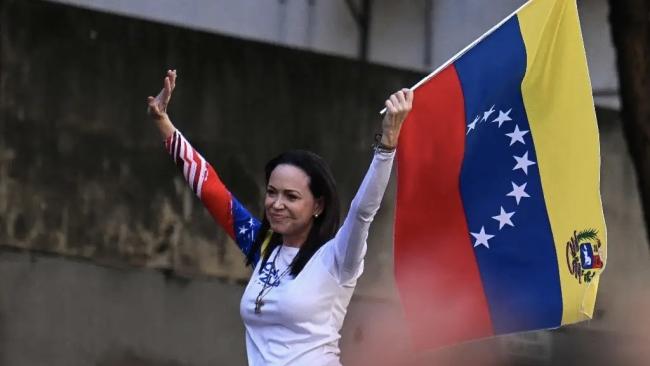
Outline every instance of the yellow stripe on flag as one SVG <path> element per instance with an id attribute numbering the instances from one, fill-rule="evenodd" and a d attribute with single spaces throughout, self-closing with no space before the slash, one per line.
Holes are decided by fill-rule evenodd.
<path id="1" fill-rule="evenodd" d="M 592 318 L 599 277 L 601 270 L 593 270 L 579 273 L 580 280 L 570 272 L 572 258 L 575 265 L 575 254 L 567 250 L 567 243 L 574 237 L 574 233 L 595 228 L 602 245 L 599 251 L 604 264 L 606 257 L 606 231 L 600 196 L 600 157 L 598 131 L 587 65 L 575 0 L 533 0 L 517 14 L 527 53 L 527 70 L 522 86 L 522 93 L 536 151 L 544 195 L 554 239 L 559 267 L 563 301 L 562 325 Z M 590 274 L 596 275 L 589 281 L 584 280 Z"/>

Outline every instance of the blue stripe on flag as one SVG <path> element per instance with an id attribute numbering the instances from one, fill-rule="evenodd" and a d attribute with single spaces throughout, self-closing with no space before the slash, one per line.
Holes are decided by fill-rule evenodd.
<path id="1" fill-rule="evenodd" d="M 495 334 L 559 326 L 562 315 L 562 301 L 557 259 L 539 175 L 536 156 L 521 93 L 521 84 L 526 70 L 526 53 L 517 18 L 513 17 L 502 26 L 459 59 L 455 64 L 464 94 L 466 118 L 466 145 L 460 181 L 461 193 L 467 219 L 470 239 L 473 244 L 490 310 Z M 518 165 L 522 167 L 513 170 Z"/>

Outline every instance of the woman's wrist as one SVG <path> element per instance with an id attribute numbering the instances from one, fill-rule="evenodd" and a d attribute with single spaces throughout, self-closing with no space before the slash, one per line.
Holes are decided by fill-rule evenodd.
<path id="1" fill-rule="evenodd" d="M 395 151 L 396 147 L 396 140 L 393 144 L 393 139 L 389 138 L 384 138 L 384 134 L 376 134 L 375 137 L 375 141 L 373 145 L 375 152 L 387 153 L 391 153 Z"/>
<path id="2" fill-rule="evenodd" d="M 397 147 L 398 139 L 398 134 L 394 132 L 390 131 L 384 131 L 381 135 L 381 139 L 379 140 L 379 144 L 380 144 L 385 148 L 390 149 L 394 149 Z"/>
<path id="3" fill-rule="evenodd" d="M 162 138 L 165 140 L 174 134 L 175 128 L 171 121 L 166 113 L 159 115 L 161 116 L 157 118 L 153 118 L 158 128 Z"/>

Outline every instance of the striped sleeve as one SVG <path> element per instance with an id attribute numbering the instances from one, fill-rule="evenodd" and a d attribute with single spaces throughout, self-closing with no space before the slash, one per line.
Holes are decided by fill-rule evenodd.
<path id="1" fill-rule="evenodd" d="M 170 155 L 182 173 L 186 181 L 192 190 L 201 201 L 215 220 L 236 243 L 243 253 L 247 254 L 257 235 L 261 225 L 260 221 L 251 215 L 249 211 L 228 191 L 211 165 L 196 151 L 179 131 L 175 130 L 164 142 L 165 149 Z"/>

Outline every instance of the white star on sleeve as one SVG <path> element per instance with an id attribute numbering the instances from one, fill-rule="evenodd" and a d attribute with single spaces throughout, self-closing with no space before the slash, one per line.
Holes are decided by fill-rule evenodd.
<path id="1" fill-rule="evenodd" d="M 240 226 L 239 229 L 239 234 L 241 235 L 245 234 L 248 230 L 249 229 L 244 226 Z"/>
<path id="2" fill-rule="evenodd" d="M 491 114 L 495 111 L 494 107 L 496 106 L 494 104 L 488 111 L 484 112 L 484 117 L 483 115 L 482 121 L 487 121 L 487 120 Z"/>
<path id="3" fill-rule="evenodd" d="M 510 183 L 512 183 L 513 191 L 507 194 L 507 196 L 511 196 L 515 198 L 516 200 L 517 206 L 520 202 L 521 198 L 526 197 L 530 197 L 530 195 L 525 192 L 525 190 L 527 183 L 522 184 L 524 185 L 519 186 L 513 182 Z"/>
<path id="4" fill-rule="evenodd" d="M 502 208 L 504 207 L 500 207 L 500 214 L 496 216 L 491 217 L 499 222 L 499 230 L 501 230 L 506 224 L 511 226 L 514 227 L 514 225 L 511 220 L 511 217 L 516 213 L 514 212 L 507 212 Z"/>
<path id="5" fill-rule="evenodd" d="M 489 249 L 489 247 L 488 240 L 494 237 L 494 235 L 490 235 L 485 233 L 485 230 L 483 225 L 479 233 L 470 233 L 476 240 L 473 247 L 477 247 L 479 245 L 483 245 L 487 248 Z"/>
<path id="6" fill-rule="evenodd" d="M 507 121 L 512 121 L 512 118 L 509 117 L 509 115 L 512 110 L 512 108 L 507 111 L 508 112 L 499 111 L 499 116 L 491 122 L 498 122 L 498 127 L 500 128 L 503 123 Z"/>
<path id="7" fill-rule="evenodd" d="M 518 125 L 515 125 L 515 130 L 511 133 L 504 134 L 507 136 L 511 138 L 510 146 L 511 146 L 516 142 L 521 142 L 522 144 L 526 144 L 523 138 L 523 136 L 527 134 L 530 131 L 526 130 L 520 131 L 518 127 Z"/>
<path id="8" fill-rule="evenodd" d="M 528 160 L 528 152 L 527 152 L 522 156 L 521 157 L 513 156 L 513 157 L 517 162 L 516 166 L 512 169 L 514 170 L 518 169 L 522 169 L 525 173 L 527 176 L 527 170 L 528 166 L 536 164 L 535 162 Z"/>
<path id="9" fill-rule="evenodd" d="M 248 224 L 252 227 L 253 227 L 255 222 L 253 218 L 251 217 L 249 220 Z"/>

